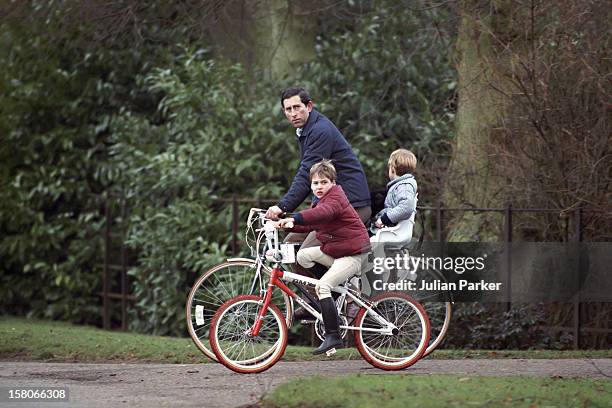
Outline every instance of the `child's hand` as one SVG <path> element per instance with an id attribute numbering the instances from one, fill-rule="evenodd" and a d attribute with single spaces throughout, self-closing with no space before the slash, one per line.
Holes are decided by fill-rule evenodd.
<path id="1" fill-rule="evenodd" d="M 293 228 L 293 227 L 295 224 L 294 218 L 286 218 L 279 221 L 278 222 L 278 227 L 281 228 Z"/>
<path id="2" fill-rule="evenodd" d="M 375 225 L 378 228 L 383 228 L 384 226 L 384 225 L 380 218 L 376 220 Z"/>

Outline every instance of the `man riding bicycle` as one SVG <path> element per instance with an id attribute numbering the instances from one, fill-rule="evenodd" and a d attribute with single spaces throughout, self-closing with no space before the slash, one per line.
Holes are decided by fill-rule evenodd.
<path id="1" fill-rule="evenodd" d="M 314 164 L 324 159 L 330 159 L 337 171 L 337 182 L 343 189 L 349 201 L 364 224 L 368 221 L 371 215 L 370 194 L 365 173 L 359 160 L 352 150 L 351 146 L 334 124 L 326 117 L 315 109 L 311 97 L 304 88 L 292 87 L 284 90 L 281 95 L 281 105 L 286 118 L 295 127 L 300 153 L 300 165 L 289 189 L 277 205 L 269 207 L 266 213 L 266 217 L 275 220 L 284 212 L 292 212 L 307 198 L 311 191 L 309 170 Z M 286 237 L 285 242 L 302 242 L 301 249 L 319 246 L 321 245 L 313 231 L 309 233 L 291 233 Z M 308 271 L 296 264 L 294 268 L 294 272 L 306 275 L 312 275 L 318 278 L 325 272 L 326 268 L 317 264 Z M 304 309 L 298 308 L 293 316 L 297 319 L 309 318 L 310 316 Z M 313 202 L 318 202 L 317 198 L 313 196 Z"/>

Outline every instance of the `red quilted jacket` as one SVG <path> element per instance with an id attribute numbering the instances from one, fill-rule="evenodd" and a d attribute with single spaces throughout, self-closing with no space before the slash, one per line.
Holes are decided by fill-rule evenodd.
<path id="1" fill-rule="evenodd" d="M 316 237 L 321 243 L 321 251 L 334 258 L 356 255 L 370 250 L 370 243 L 367 230 L 354 209 L 349 202 L 341 186 L 335 185 L 311 208 L 300 212 L 296 219 L 296 224 L 291 231 L 296 232 L 303 232 L 316 231 Z"/>

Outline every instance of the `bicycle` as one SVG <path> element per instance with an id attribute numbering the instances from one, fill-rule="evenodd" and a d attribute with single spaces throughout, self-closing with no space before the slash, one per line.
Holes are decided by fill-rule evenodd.
<path id="1" fill-rule="evenodd" d="M 278 240 L 278 230 L 260 215 L 264 225 L 259 231 L 261 235 L 266 237 L 266 256 L 273 264 L 266 291 L 263 296 L 239 295 L 225 302 L 214 314 L 211 325 L 209 338 L 212 349 L 219 362 L 237 373 L 259 373 L 273 366 L 282 356 L 287 346 L 288 330 L 285 318 L 277 306 L 271 302 L 276 287 L 307 310 L 319 322 L 323 322 L 321 313 L 298 296 L 284 282 L 293 283 L 302 293 L 307 293 L 305 286 L 315 287 L 319 280 L 281 270 L 280 265 L 283 259 Z M 370 300 L 362 298 L 359 292 L 351 288 L 349 279 L 342 285 L 331 289 L 341 295 L 336 301 L 339 312 L 347 297 L 361 307 L 352 326 L 342 322 L 340 328 L 344 335 L 350 330 L 354 332 L 356 346 L 363 358 L 373 366 L 386 370 L 399 370 L 411 366 L 423 356 L 429 341 L 429 321 L 425 312 L 419 303 L 400 292 L 384 293 Z M 337 351 L 332 349 L 327 352 L 328 356 Z"/>
<path id="2" fill-rule="evenodd" d="M 197 279 L 189 293 L 186 304 L 186 318 L 189 334 L 195 345 L 208 357 L 216 361 L 216 357 L 210 348 L 209 339 L 210 323 L 215 312 L 225 301 L 240 294 L 261 295 L 266 291 L 267 279 L 272 271 L 265 256 L 266 247 L 260 245 L 262 237 L 256 232 L 261 216 L 266 210 L 251 207 L 246 223 L 245 240 L 253 258 L 231 258 L 224 262 L 209 269 Z M 452 300 L 448 292 L 420 294 L 414 298 L 420 302 L 430 319 L 431 335 L 429 344 L 423 357 L 429 355 L 442 341 L 447 332 L 450 322 Z M 283 312 L 288 329 L 293 325 L 293 300 L 283 292 L 275 292 L 274 302 Z M 440 279 L 432 268 L 422 271 L 426 279 Z M 315 333 L 322 341 L 322 325 L 318 322 L 315 326 Z M 341 320 L 349 319 L 348 312 L 344 309 L 340 312 Z M 292 247 L 287 246 L 289 254 Z"/>
<path id="3" fill-rule="evenodd" d="M 186 307 L 186 318 L 188 331 L 193 342 L 206 356 L 216 361 L 216 357 L 209 347 L 209 337 L 210 323 L 215 312 L 223 303 L 239 294 L 262 294 L 266 289 L 267 280 L 265 277 L 270 275 L 272 269 L 266 264 L 265 253 L 259 251 L 261 237 L 256 232 L 257 225 L 260 221 L 258 216 L 266 211 L 256 208 L 251 208 L 246 224 L 245 241 L 251 252 L 252 258 L 230 258 L 226 261 L 209 269 L 196 280 L 187 298 Z M 289 328 L 292 324 L 293 302 L 283 293 L 274 299 L 286 316 L 286 323 Z"/>

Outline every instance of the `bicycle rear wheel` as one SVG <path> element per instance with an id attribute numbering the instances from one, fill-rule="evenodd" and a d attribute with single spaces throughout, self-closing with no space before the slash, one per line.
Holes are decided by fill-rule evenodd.
<path id="1" fill-rule="evenodd" d="M 223 304 L 215 314 L 211 322 L 210 335 L 210 341 L 211 347 L 218 361 L 233 371 L 240 373 L 257 373 L 265 371 L 276 363 L 283 355 L 287 345 L 288 331 L 284 317 L 278 308 L 271 304 L 263 318 L 261 329 L 257 336 L 252 336 L 248 333 L 257 320 L 261 298 L 254 296 L 247 296 L 243 295 L 231 299 Z"/>
<path id="2" fill-rule="evenodd" d="M 216 356 L 210 348 L 209 337 L 210 324 L 215 313 L 225 301 L 239 295 L 260 295 L 262 290 L 265 290 L 270 272 L 267 267 L 262 266 L 262 275 L 261 280 L 256 276 L 257 264 L 255 260 L 245 259 L 231 260 L 215 266 L 204 273 L 194 284 L 188 296 L 186 304 L 186 320 L 189 334 L 195 345 L 208 357 L 216 361 Z M 288 326 L 291 324 L 292 308 L 292 302 L 283 291 L 275 291 L 272 301 L 283 313 Z"/>
<path id="3" fill-rule="evenodd" d="M 358 350 L 364 359 L 374 366 L 386 370 L 401 370 L 414 364 L 424 355 L 429 339 L 429 321 L 421 305 L 402 293 L 396 291 L 375 296 L 372 300 L 374 304 L 373 309 L 380 316 L 396 326 L 398 330 L 391 334 L 385 334 L 378 332 L 367 331 L 367 329 L 379 329 L 384 328 L 375 318 L 371 310 L 362 307 L 357 316 L 355 325 L 361 329 L 355 331 L 355 343 Z"/>
<path id="4" fill-rule="evenodd" d="M 424 357 L 432 353 L 443 341 L 448 331 L 452 315 L 452 300 L 451 293 L 447 290 L 438 289 L 434 290 L 416 291 L 411 293 L 414 299 L 421 304 L 427 315 L 430 323 L 430 338 L 428 346 L 423 356 Z M 433 268 L 421 268 L 416 271 L 418 277 L 419 285 L 421 280 L 427 283 L 430 283 L 435 281 L 446 282 L 445 276 Z"/>

